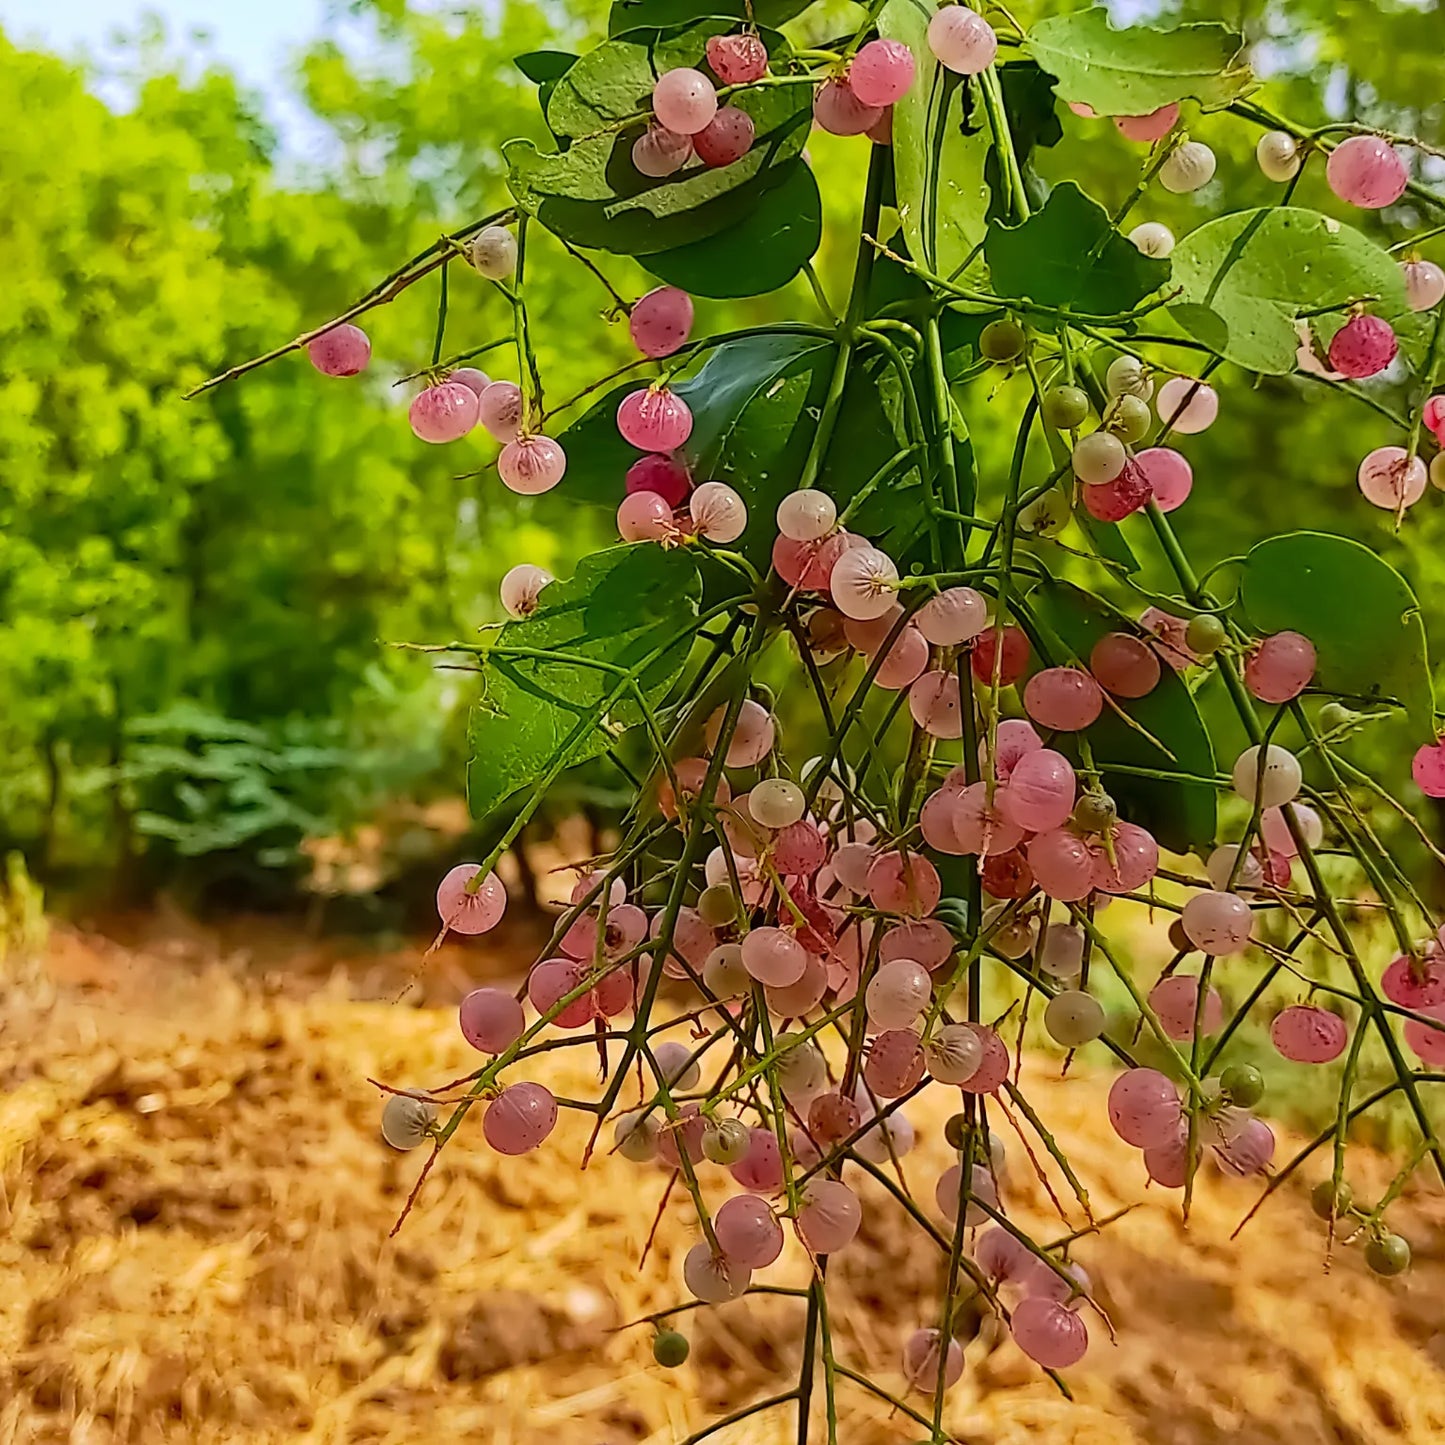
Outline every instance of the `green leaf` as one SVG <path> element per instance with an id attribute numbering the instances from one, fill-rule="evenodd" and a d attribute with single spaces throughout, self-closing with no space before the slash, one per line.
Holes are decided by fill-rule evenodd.
<path id="1" fill-rule="evenodd" d="M 1119 314 L 1131 310 L 1168 280 L 1170 263 L 1146 257 L 1113 226 L 1105 209 L 1069 180 L 1054 188 L 1043 208 L 1017 227 L 991 223 L 983 249 L 994 289 L 1002 297 L 1023 299 L 1095 315 Z"/>
<path id="2" fill-rule="evenodd" d="M 780 183 L 764 193 L 757 205 L 739 223 L 715 235 L 669 251 L 648 255 L 642 263 L 657 277 L 696 296 L 726 299 L 763 295 L 787 284 L 816 253 L 822 235 L 822 205 L 818 187 L 809 166 L 800 159 L 787 163 Z"/>
<path id="3" fill-rule="evenodd" d="M 579 57 L 569 52 L 539 50 L 515 56 L 514 63 L 519 71 L 528 79 L 539 85 L 560 80 L 578 61 Z"/>
<path id="4" fill-rule="evenodd" d="M 648 26 L 673 26 L 708 17 L 726 17 L 729 21 L 727 31 L 738 30 L 743 22 L 776 28 L 806 10 L 811 0 L 708 0 L 614 0 L 608 19 L 608 34 L 614 36 L 636 28 Z"/>
<path id="5" fill-rule="evenodd" d="M 998 71 L 1010 135 L 1030 201 L 1036 206 L 1043 206 L 1049 190 L 1033 167 L 1034 150 L 1056 146 L 1063 136 L 1063 129 L 1057 113 L 1054 79 L 1031 60 L 1000 65 Z M 991 149 L 985 163 L 985 175 L 992 197 L 987 217 L 1010 219 L 1011 213 L 1007 191 L 1002 185 L 997 152 Z"/>
<path id="6" fill-rule="evenodd" d="M 976 84 L 940 66 L 926 43 L 926 30 L 935 8 L 918 0 L 888 0 L 878 18 L 879 34 L 909 45 L 917 64 L 914 82 L 905 96 L 895 103 L 893 117 L 893 155 L 897 204 L 910 255 L 934 273 L 957 280 L 972 276 L 973 268 L 962 272 L 963 262 L 984 239 L 990 195 L 985 169 L 992 146 Z"/>
<path id="7" fill-rule="evenodd" d="M 485 694 L 472 713 L 469 731 L 468 799 L 473 817 L 484 818 L 511 794 L 536 783 L 558 765 L 571 766 L 597 756 L 611 746 L 617 731 L 639 724 L 644 716 L 634 697 L 617 693 L 621 679 L 614 673 L 561 660 L 503 657 L 495 649 L 503 647 L 538 649 L 628 669 L 639 668 L 637 682 L 650 707 L 655 707 L 674 685 L 688 656 L 691 634 L 672 642 L 697 613 L 701 585 L 691 555 L 643 543 L 609 549 L 582 559 L 572 579 L 548 584 L 532 617 L 506 624 L 483 659 Z"/>
<path id="8" fill-rule="evenodd" d="M 1248 554 L 1242 570 L 1240 601 L 1252 629 L 1265 634 L 1291 629 L 1309 638 L 1318 652 L 1317 685 L 1329 691 L 1400 703 L 1421 735 L 1432 733 L 1435 708 L 1425 633 L 1417 599 L 1406 580 L 1370 548 L 1346 537 L 1316 532 L 1297 532 L 1266 539 Z"/>
<path id="9" fill-rule="evenodd" d="M 1032 27 L 1024 46 L 1043 69 L 1058 78 L 1058 97 L 1068 102 L 1088 105 L 1100 115 L 1145 115 L 1171 102 L 1194 99 L 1206 110 L 1222 109 L 1252 89 L 1254 79 L 1242 55 L 1242 36 L 1219 24 L 1190 24 L 1171 29 L 1141 27 L 1119 30 L 1112 27 L 1107 7 L 1046 18 Z"/>
<path id="10" fill-rule="evenodd" d="M 1183 328 L 1236 364 L 1260 373 L 1282 375 L 1294 372 L 1299 341 L 1295 324 L 1300 312 L 1347 302 L 1364 294 L 1380 297 L 1369 309 L 1393 324 L 1407 354 L 1418 355 L 1425 329 L 1406 302 L 1401 271 L 1395 259 L 1363 234 L 1325 215 L 1303 208 L 1279 207 L 1239 212 L 1207 223 L 1183 238 L 1173 253 L 1173 279 L 1183 295 L 1169 310 Z M 1329 334 L 1348 317 L 1342 309 Z"/>
<path id="11" fill-rule="evenodd" d="M 647 124 L 641 118 L 619 128 L 619 123 L 647 109 L 657 74 L 678 65 L 701 65 L 707 37 L 734 28 L 727 20 L 705 20 L 680 31 L 636 30 L 598 46 L 561 77 L 547 107 L 547 123 L 558 137 L 575 138 L 563 153 L 542 154 L 531 141 L 513 140 L 502 148 L 510 169 L 509 185 L 519 205 L 554 233 L 578 246 L 637 256 L 672 250 L 712 236 L 741 222 L 772 188 L 790 179 L 811 125 L 811 91 L 807 85 L 766 87 L 741 93 L 731 101 L 754 119 L 756 138 L 750 152 L 731 165 L 714 169 L 694 162 L 669 178 L 644 178 L 632 164 L 630 149 Z M 763 36 L 773 54 L 788 53 L 782 38 L 770 33 Z"/>
<path id="12" fill-rule="evenodd" d="M 1144 698 L 1119 702 L 1125 713 L 1168 750 L 1167 754 L 1107 706 L 1087 734 L 1106 789 L 1119 805 L 1123 817 L 1147 828 L 1165 848 L 1180 852 L 1213 844 L 1216 826 L 1216 792 L 1211 780 L 1196 783 L 1141 777 L 1111 769 L 1116 764 L 1180 772 L 1212 780 L 1216 771 L 1214 750 L 1189 689 L 1167 664 L 1155 689 Z M 1108 604 L 1072 584 L 1053 580 L 1041 583 L 1028 594 L 1027 608 L 1049 641 L 1063 645 L 1051 662 L 1087 661 L 1097 640 L 1113 630 L 1140 635 L 1136 624 Z"/>

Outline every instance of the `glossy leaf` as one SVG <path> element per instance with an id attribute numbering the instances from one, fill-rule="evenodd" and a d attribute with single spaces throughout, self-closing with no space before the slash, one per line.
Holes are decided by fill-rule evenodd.
<path id="1" fill-rule="evenodd" d="M 983 250 L 996 294 L 1095 315 L 1117 314 L 1131 310 L 1168 280 L 1170 263 L 1146 257 L 1113 226 L 1106 211 L 1070 180 L 1055 187 L 1043 208 L 1017 227 L 991 223 Z"/>
<path id="2" fill-rule="evenodd" d="M 1398 701 L 1422 736 L 1433 730 L 1434 700 L 1425 633 L 1417 599 L 1405 579 L 1370 548 L 1347 537 L 1317 532 L 1297 532 L 1271 538 L 1251 549 L 1242 569 L 1240 602 L 1252 629 L 1264 635 L 1288 629 L 1307 636 L 1317 649 L 1317 686 L 1354 697 Z"/>
<path id="3" fill-rule="evenodd" d="M 1128 116 L 1145 115 L 1169 103 L 1193 98 L 1207 110 L 1223 108 L 1244 95 L 1253 85 L 1253 77 L 1242 56 L 1242 36 L 1219 24 L 1189 24 L 1166 30 L 1143 26 L 1115 30 L 1110 21 L 1108 8 L 1101 7 L 1043 19 L 1030 29 L 1024 47 L 1042 68 L 1057 78 L 1060 99 L 1089 106 L 1100 115 Z"/>
<path id="4" fill-rule="evenodd" d="M 1255 372 L 1282 375 L 1296 370 L 1299 341 L 1296 318 L 1301 314 L 1367 294 L 1379 297 L 1369 308 L 1393 324 L 1407 353 L 1418 349 L 1423 328 L 1406 303 L 1399 265 L 1393 257 L 1358 231 L 1330 217 L 1303 208 L 1281 207 L 1238 212 L 1207 223 L 1182 239 L 1173 253 L 1173 283 L 1182 289 L 1182 298 L 1169 309 L 1181 326 L 1232 361 Z M 1343 308 L 1327 326 L 1321 317 L 1313 323 L 1322 336 L 1329 337 L 1349 314 Z"/>
<path id="5" fill-rule="evenodd" d="M 614 0 L 608 19 L 608 34 L 615 36 L 635 28 L 647 26 L 673 26 L 708 17 L 726 17 L 730 19 L 729 30 L 740 30 L 745 23 L 777 27 L 801 13 L 811 0 L 730 0 Z"/>
<path id="6" fill-rule="evenodd" d="M 634 697 L 620 690 L 618 674 L 563 660 L 501 656 L 497 648 L 525 648 L 637 670 L 636 680 L 650 707 L 657 705 L 676 681 L 689 654 L 690 635 L 669 646 L 697 611 L 701 583 L 690 554 L 640 544 L 613 548 L 582 559 L 571 579 L 552 583 L 542 591 L 537 611 L 529 618 L 505 625 L 482 660 L 485 691 L 472 713 L 469 734 L 468 798 L 473 817 L 485 817 L 511 794 L 533 784 L 558 765 L 570 766 L 601 754 L 612 744 L 616 731 L 640 724 L 643 715 Z"/>
<path id="7" fill-rule="evenodd" d="M 1156 689 L 1139 700 L 1118 700 L 1120 707 L 1144 732 L 1126 724 L 1108 705 L 1087 734 L 1106 789 L 1119 805 L 1122 817 L 1146 827 L 1164 847 L 1181 852 L 1214 842 L 1216 824 L 1216 793 L 1211 781 L 1190 782 L 1142 777 L 1110 768 L 1110 763 L 1186 774 L 1210 781 L 1216 774 L 1215 756 L 1211 740 L 1185 682 L 1166 664 Z M 1053 580 L 1039 584 L 1028 594 L 1027 607 L 1042 632 L 1061 649 L 1048 660 L 1056 665 L 1077 661 L 1086 665 L 1095 642 L 1112 631 L 1139 632 L 1130 620 L 1108 604 L 1072 584 Z"/>

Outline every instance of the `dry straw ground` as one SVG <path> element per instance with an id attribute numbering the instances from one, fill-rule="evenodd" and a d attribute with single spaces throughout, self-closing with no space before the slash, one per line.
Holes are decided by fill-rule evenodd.
<path id="1" fill-rule="evenodd" d="M 663 1176 L 604 1156 L 577 1173 L 585 1124 L 572 1114 L 538 1155 L 498 1161 L 469 1129 L 451 1146 L 398 1239 L 387 1234 L 421 1161 L 380 1146 L 372 1075 L 400 1082 L 442 1082 L 471 1066 L 450 1010 L 353 1001 L 346 977 L 318 989 L 272 987 L 236 960 L 204 962 L 206 947 L 178 946 L 166 957 L 60 931 L 51 941 L 45 972 L 11 988 L 0 1014 L 3 1265 L 0 1442 L 485 1442 L 489 1445 L 669 1445 L 718 1412 L 786 1387 L 795 1369 L 800 1304 L 774 1297 L 687 1316 L 693 1360 L 671 1374 L 652 1364 L 647 1329 L 613 1333 L 613 1326 L 683 1298 L 680 1261 L 692 1237 L 688 1206 L 674 1198 L 647 1263 L 638 1266 Z M 966 1376 L 950 1395 L 945 1419 L 960 1441 L 1006 1445 L 1404 1442 L 1435 1445 L 1445 1436 L 1445 1208 L 1415 1195 L 1400 1213 L 1416 1243 L 1417 1270 L 1391 1285 L 1369 1278 L 1354 1250 L 1324 1269 L 1322 1235 L 1299 1190 L 1286 1190 L 1234 1244 L 1228 1237 L 1255 1188 L 1210 1175 L 1186 1234 L 1173 1199 L 1154 1190 L 1135 1211 L 1078 1250 L 1119 1329 L 1116 1346 L 1098 1329 L 1071 1406 L 986 1324 L 969 1348 Z M 833 1265 L 840 1356 L 900 1390 L 897 1355 L 903 1337 L 936 1309 L 937 1257 L 873 1194 L 861 1240 Z M 1106 1130 L 1100 1078 L 1048 1079 L 1056 1067 L 1029 1060 L 1023 1078 L 1065 1139 L 1102 1215 L 1140 1196 L 1141 1166 Z M 920 1431 L 845 1386 L 841 1438 L 848 1445 L 911 1441 Z M 914 1114 L 922 1143 L 903 1168 L 924 1199 L 945 1160 L 943 1100 Z M 1047 1199 L 1015 1145 L 1009 1199 L 1022 1219 L 1057 1234 Z M 551 1055 L 543 1081 L 574 1096 L 591 1088 L 596 1054 Z M 794 1441 L 795 1419 L 775 1412 L 715 1437 L 725 1445 Z M 447 949 L 433 997 L 487 968 L 486 952 Z M 805 1281 L 807 1262 L 792 1244 L 771 1279 Z"/>

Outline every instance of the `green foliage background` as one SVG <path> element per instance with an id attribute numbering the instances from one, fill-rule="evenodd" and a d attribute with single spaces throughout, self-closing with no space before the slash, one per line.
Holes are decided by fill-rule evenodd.
<path id="1" fill-rule="evenodd" d="M 526 0 L 462 8 L 351 0 L 345 27 L 317 41 L 295 66 L 295 90 L 331 144 L 327 163 L 303 171 L 284 159 L 253 98 L 220 69 L 197 75 L 156 43 L 128 51 L 134 106 L 108 110 L 77 66 L 0 41 L 0 744 L 0 847 L 19 847 L 50 876 L 166 880 L 220 860 L 294 880 L 303 837 L 347 828 L 389 800 L 455 792 L 463 773 L 469 680 L 384 644 L 464 638 L 498 615 L 497 580 L 518 559 L 565 571 L 611 533 L 610 512 L 553 498 L 519 500 L 489 476 L 490 442 L 424 448 L 404 423 L 409 390 L 391 383 L 428 360 L 436 295 L 422 284 L 368 321 L 377 360 L 361 382 L 326 382 L 295 356 L 190 403 L 181 394 L 208 374 L 326 318 L 438 234 L 506 204 L 504 141 L 545 134 L 533 89 L 511 57 L 538 48 L 583 50 L 607 28 L 597 0 L 563 8 Z M 1274 532 L 1310 526 L 1355 535 L 1406 573 L 1430 616 L 1445 578 L 1445 500 L 1432 492 L 1394 536 L 1389 517 L 1360 504 L 1353 473 L 1365 451 L 1396 438 L 1384 418 L 1281 377 L 1243 386 L 1234 374 L 1221 423 L 1188 445 L 1197 487 L 1175 525 L 1200 570 Z M 1175 5 L 1118 0 L 1115 18 L 1223 19 L 1244 29 L 1273 104 L 1303 123 L 1354 117 L 1445 143 L 1438 51 L 1445 23 L 1438 0 L 1188 0 Z M 572 395 L 634 354 L 606 293 L 538 229 L 527 291 L 549 405 Z M 1222 116 L 1191 126 L 1219 152 L 1219 178 L 1197 197 L 1152 190 L 1136 214 L 1185 233 L 1217 210 L 1221 190 L 1234 210 L 1276 199 L 1254 164 L 1248 127 Z M 1105 123 L 1069 124 L 1062 144 L 1037 156 L 1046 181 L 1072 177 L 1110 208 L 1132 188 L 1141 154 Z M 860 141 L 813 134 L 808 152 L 826 204 L 819 275 L 841 295 L 852 259 L 832 242 L 859 203 Z M 452 289 L 449 350 L 507 334 L 504 301 L 459 270 Z M 700 331 L 817 313 L 801 280 L 767 298 L 698 304 Z M 984 478 L 1005 468 L 1008 445 L 984 375 L 962 394 Z M 1363 734 L 1360 755 L 1394 784 L 1406 779 L 1410 735 L 1388 723 Z M 846 6 L 823 0 L 784 27 L 797 45 L 835 32 Z M 624 295 L 653 284 L 631 260 L 603 258 Z M 1296 201 L 1341 215 L 1316 171 Z M 1016 7 L 1022 20 L 1083 6 L 1042 0 Z"/>

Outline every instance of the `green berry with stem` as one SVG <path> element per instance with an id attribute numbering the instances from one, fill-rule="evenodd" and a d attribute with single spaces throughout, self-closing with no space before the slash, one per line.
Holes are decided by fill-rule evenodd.
<path id="1" fill-rule="evenodd" d="M 1311 1207 L 1316 1216 L 1323 1220 L 1342 1217 L 1348 1213 L 1353 1203 L 1353 1190 L 1347 1182 L 1342 1179 L 1337 1190 L 1331 1180 L 1322 1180 L 1312 1188 L 1310 1197 Z"/>
<path id="2" fill-rule="evenodd" d="M 1053 387 L 1044 393 L 1041 403 L 1042 414 L 1046 423 L 1057 430 L 1072 430 L 1082 425 L 1090 415 L 1090 405 L 1087 393 L 1079 387 L 1065 384 Z"/>
<path id="3" fill-rule="evenodd" d="M 1017 359 L 1023 351 L 1026 341 L 1024 329 L 1013 318 L 1003 318 L 992 322 L 983 328 L 980 337 L 980 352 L 987 360 L 998 363 L 1006 363 Z"/>
<path id="4" fill-rule="evenodd" d="M 953 1114 L 946 1122 L 944 1130 L 946 1142 L 955 1150 L 963 1150 L 966 1146 L 971 1128 L 969 1121 L 963 1113 Z"/>
<path id="5" fill-rule="evenodd" d="M 1327 733 L 1346 727 L 1356 721 L 1359 715 L 1353 710 L 1338 702 L 1326 702 L 1321 708 L 1318 717 L 1319 726 Z"/>
<path id="6" fill-rule="evenodd" d="M 1106 428 L 1125 442 L 1130 444 L 1140 441 L 1146 436 L 1153 421 L 1149 406 L 1145 401 L 1131 394 L 1123 394 L 1116 398 L 1110 410 Z"/>
<path id="7" fill-rule="evenodd" d="M 698 912 L 708 927 L 719 928 L 734 922 L 737 917 L 737 899 L 730 886 L 726 883 L 707 887 L 700 895 L 697 906 Z"/>
<path id="8" fill-rule="evenodd" d="M 653 1340 L 653 1355 L 657 1363 L 665 1368 L 671 1369 L 679 1367 L 686 1362 L 690 1353 L 690 1345 L 688 1340 L 681 1332 L 668 1328 L 663 1328 L 658 1331 Z"/>
<path id="9" fill-rule="evenodd" d="M 1265 1080 L 1259 1069 L 1250 1064 L 1235 1064 L 1225 1069 L 1220 1079 L 1221 1088 L 1232 1104 L 1242 1108 L 1250 1108 L 1259 1102 L 1265 1091 Z"/>
<path id="10" fill-rule="evenodd" d="M 1223 622 L 1214 614 L 1200 614 L 1190 620 L 1186 628 L 1185 641 L 1189 650 L 1200 656 L 1211 656 L 1226 642 L 1227 633 Z"/>
<path id="11" fill-rule="evenodd" d="M 1111 827 L 1118 820 L 1117 806 L 1109 795 L 1101 791 L 1090 791 L 1081 795 L 1073 811 L 1073 821 L 1083 832 L 1100 833 Z"/>
<path id="12" fill-rule="evenodd" d="M 1408 1241 L 1396 1234 L 1386 1233 L 1369 1241 L 1365 1254 L 1366 1262 L 1371 1271 L 1381 1276 L 1392 1277 L 1403 1273 L 1409 1268 L 1411 1261 L 1411 1251 Z"/>

